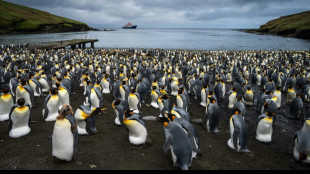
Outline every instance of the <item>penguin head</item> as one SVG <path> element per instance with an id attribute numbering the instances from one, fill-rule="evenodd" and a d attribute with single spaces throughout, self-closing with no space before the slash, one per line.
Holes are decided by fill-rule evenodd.
<path id="1" fill-rule="evenodd" d="M 209 95 L 208 96 L 208 97 L 210 101 L 210 103 L 215 103 L 216 101 L 217 100 L 213 97 L 215 96 Z"/>
<path id="2" fill-rule="evenodd" d="M 125 110 L 125 115 L 124 113 L 125 117 L 126 118 L 127 118 L 134 114 L 133 110 Z"/>
<path id="3" fill-rule="evenodd" d="M 23 107 L 25 103 L 25 99 L 23 98 L 19 98 L 17 101 L 18 106 L 22 107 L 22 105 Z"/>
<path id="4" fill-rule="evenodd" d="M 118 108 L 117 107 L 120 103 L 121 102 L 120 99 L 118 99 L 118 98 L 114 100 L 112 104 L 113 109 L 114 108 Z"/>
<path id="5" fill-rule="evenodd" d="M 94 108 L 92 112 L 92 115 L 94 115 L 98 114 L 103 111 L 107 109 L 108 108 L 96 107 L 98 108 Z"/>
<path id="6" fill-rule="evenodd" d="M 50 94 L 54 94 L 53 95 L 57 94 L 58 90 L 57 88 L 53 88 L 50 90 Z"/>
<path id="7" fill-rule="evenodd" d="M 8 86 L 5 86 L 3 89 L 3 93 L 6 94 L 10 92 L 10 90 Z"/>
<path id="8" fill-rule="evenodd" d="M 171 113 L 165 112 L 164 111 L 164 114 L 169 120 L 173 121 L 176 117 L 176 115 Z"/>
<path id="9" fill-rule="evenodd" d="M 165 126 L 167 126 L 168 125 L 170 121 L 169 118 L 168 118 L 165 116 L 162 116 L 158 117 L 158 120 Z"/>
<path id="10" fill-rule="evenodd" d="M 161 96 L 161 99 L 165 100 L 171 97 L 167 94 L 165 94 Z"/>
<path id="11" fill-rule="evenodd" d="M 27 80 L 23 78 L 20 80 L 21 85 L 23 86 L 27 84 Z"/>
<path id="12" fill-rule="evenodd" d="M 232 111 L 232 115 L 242 114 L 241 113 L 241 112 L 239 108 L 238 107 L 234 107 Z"/>

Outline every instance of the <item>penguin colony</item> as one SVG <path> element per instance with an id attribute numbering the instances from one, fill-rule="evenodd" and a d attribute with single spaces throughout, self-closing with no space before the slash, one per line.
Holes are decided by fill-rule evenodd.
<path id="1" fill-rule="evenodd" d="M 126 53 L 119 50 L 108 49 L 44 50 L 32 51 L 20 49 L 6 48 L 1 51 L 0 58 L 2 62 L 0 70 L 1 89 L 0 102 L 0 122 L 9 121 L 8 135 L 12 138 L 18 138 L 22 136 L 31 136 L 31 109 L 42 108 L 42 120 L 53 123 L 64 105 L 70 105 L 70 95 L 79 95 L 83 100 L 67 121 L 58 121 L 55 125 L 76 124 L 77 135 L 92 135 L 98 132 L 95 126 L 95 119 L 105 119 L 105 108 L 111 108 L 115 114 L 115 125 L 128 130 L 128 142 L 133 145 L 143 145 L 148 143 L 148 131 L 147 122 L 155 121 L 162 125 L 164 130 L 163 151 L 167 155 L 168 149 L 171 153 L 171 159 L 174 166 L 183 170 L 189 170 L 195 159 L 204 157 L 200 147 L 204 142 L 198 139 L 201 133 L 221 135 L 222 128 L 218 124 L 225 119 L 221 118 L 220 113 L 222 108 L 230 109 L 231 113 L 227 113 L 230 136 L 226 143 L 228 147 L 237 152 L 251 153 L 251 149 L 247 145 L 249 141 L 249 131 L 254 131 L 256 143 L 272 143 L 272 138 L 278 121 L 278 113 L 284 113 L 286 120 L 298 120 L 302 123 L 292 140 L 292 153 L 295 160 L 302 163 L 310 163 L 310 117 L 308 105 L 310 101 L 310 54 L 306 51 L 211 51 L 159 50 L 128 49 Z M 254 128 L 247 125 L 247 110 L 255 110 L 257 114 L 257 123 Z M 204 111 L 202 115 L 193 115 L 189 111 L 192 105 L 197 103 Z M 139 111 L 144 107 L 154 107 L 159 114 L 145 115 Z M 66 135 L 71 138 L 70 142 L 76 142 L 76 132 L 72 135 L 67 131 Z M 112 96 L 115 100 L 111 103 L 105 103 L 104 96 Z M 35 104 L 35 98 L 45 98 L 41 106 Z M 62 160 L 71 161 L 76 154 L 65 156 Z M 197 126 L 203 127 L 206 131 L 197 133 Z M 82 88 L 83 93 L 75 94 L 75 88 Z M 77 144 L 73 147 L 67 151 L 73 151 Z"/>

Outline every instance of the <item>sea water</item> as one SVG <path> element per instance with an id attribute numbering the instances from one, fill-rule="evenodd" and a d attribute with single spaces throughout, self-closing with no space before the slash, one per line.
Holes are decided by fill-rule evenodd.
<path id="1" fill-rule="evenodd" d="M 310 50 L 310 40 L 269 35 L 263 35 L 248 33 L 234 29 L 146 29 L 138 28 L 136 29 L 115 29 L 115 31 L 97 31 L 75 32 L 58 33 L 38 34 L 27 34 L 5 35 L 0 35 L 0 45 L 6 45 L 13 44 L 18 45 L 26 43 L 36 44 L 41 42 L 54 41 L 77 39 L 98 39 L 99 41 L 94 43 L 96 48 L 140 48 L 163 49 L 180 49 L 203 50 Z M 85 45 L 90 48 L 90 43 Z"/>

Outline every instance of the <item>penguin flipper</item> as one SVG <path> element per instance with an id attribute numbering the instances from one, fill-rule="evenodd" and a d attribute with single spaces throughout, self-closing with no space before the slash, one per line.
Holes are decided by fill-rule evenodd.
<path id="1" fill-rule="evenodd" d="M 167 154 L 168 149 L 170 148 L 171 142 L 171 138 L 169 137 L 167 137 L 164 143 L 163 148 L 164 153 Z"/>
<path id="2" fill-rule="evenodd" d="M 234 127 L 233 138 L 233 144 L 236 150 L 237 150 L 238 146 L 238 144 L 237 144 L 240 133 L 240 128 L 237 126 Z"/>
<path id="3" fill-rule="evenodd" d="M 158 117 L 156 116 L 143 116 L 142 119 L 144 120 L 157 121 Z"/>

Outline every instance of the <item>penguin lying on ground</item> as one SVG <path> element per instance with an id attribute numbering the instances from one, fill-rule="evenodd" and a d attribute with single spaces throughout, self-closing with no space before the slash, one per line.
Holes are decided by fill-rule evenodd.
<path id="1" fill-rule="evenodd" d="M 145 144 L 147 136 L 147 129 L 144 121 L 141 116 L 131 111 L 125 111 L 125 116 L 124 121 L 123 121 L 129 132 L 129 140 L 131 144 L 136 145 L 140 145 Z"/>
<path id="2" fill-rule="evenodd" d="M 123 122 L 124 116 L 125 118 L 125 112 L 126 110 L 129 111 L 129 106 L 128 102 L 125 101 L 121 99 L 115 99 L 112 103 L 112 107 L 114 110 L 116 115 L 114 123 L 115 123 L 115 124 L 120 126 L 121 125 L 125 126 Z"/>
<path id="3" fill-rule="evenodd" d="M 78 132 L 79 135 L 91 135 L 97 133 L 97 130 L 95 126 L 95 115 L 100 113 L 105 110 L 107 109 L 99 107 L 91 109 L 89 106 L 80 105 L 77 109 L 74 115 L 75 120 L 76 120 Z"/>
<path id="4" fill-rule="evenodd" d="M 188 135 L 180 125 L 174 122 L 170 121 L 167 117 L 163 116 L 162 117 L 158 117 L 158 118 L 164 126 L 165 136 L 165 141 L 163 147 L 163 148 L 165 155 L 170 148 L 172 159 L 172 161 L 174 166 L 179 168 L 182 170 L 188 170 L 188 169 L 191 165 L 193 157 L 192 158 L 192 154 L 193 148 L 192 150 L 192 145 L 189 138 L 188 139 Z"/>
<path id="5" fill-rule="evenodd" d="M 293 155 L 295 160 L 300 162 L 303 163 L 310 164 L 310 154 L 309 150 L 310 146 L 310 132 L 308 131 L 297 131 L 294 137 L 293 151 Z"/>
<path id="6" fill-rule="evenodd" d="M 24 136 L 30 133 L 31 130 L 29 125 L 30 121 L 30 107 L 29 105 L 25 105 L 25 99 L 21 98 L 19 98 L 16 103 L 11 107 L 9 115 L 9 136 L 12 138 L 18 138 L 22 136 Z"/>
<path id="7" fill-rule="evenodd" d="M 258 119 L 255 130 L 256 136 L 255 138 L 259 141 L 262 142 L 271 142 L 272 140 L 273 130 L 273 126 L 274 118 L 273 118 L 276 113 L 268 112 L 261 114 L 258 118 Z"/>

